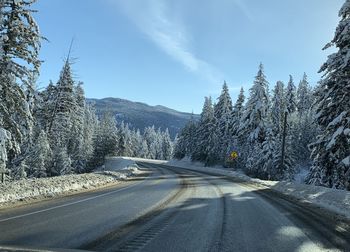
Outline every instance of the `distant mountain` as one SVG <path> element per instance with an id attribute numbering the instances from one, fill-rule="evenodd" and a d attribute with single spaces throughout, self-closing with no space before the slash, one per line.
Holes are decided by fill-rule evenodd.
<path id="1" fill-rule="evenodd" d="M 156 128 L 160 128 L 165 131 L 166 127 L 173 138 L 181 129 L 191 118 L 191 114 L 177 111 L 160 105 L 155 106 L 151 106 L 144 103 L 137 102 L 133 102 L 128 100 L 117 98 L 89 99 L 86 100 L 90 103 L 94 103 L 96 108 L 97 114 L 101 115 L 104 111 L 111 111 L 116 115 L 116 120 L 120 122 L 123 121 L 130 124 L 131 127 L 140 129 L 142 131 L 145 127 L 154 125 Z M 199 119 L 199 115 L 194 115 L 194 119 L 197 120 Z"/>

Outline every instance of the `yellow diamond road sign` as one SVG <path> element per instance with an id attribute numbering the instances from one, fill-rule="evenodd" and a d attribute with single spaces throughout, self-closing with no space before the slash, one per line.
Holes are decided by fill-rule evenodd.
<path id="1" fill-rule="evenodd" d="M 236 159 L 238 157 L 238 153 L 236 151 L 232 151 L 230 155 L 230 156 L 232 159 Z"/>

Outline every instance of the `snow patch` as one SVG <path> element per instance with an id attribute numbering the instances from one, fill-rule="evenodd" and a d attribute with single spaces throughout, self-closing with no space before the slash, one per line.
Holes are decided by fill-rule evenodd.
<path id="1" fill-rule="evenodd" d="M 139 168 L 135 162 L 135 161 L 129 158 L 125 157 L 110 157 L 106 158 L 104 166 L 101 167 L 96 170 L 103 171 L 118 171 L 122 170 L 126 168 L 134 168 L 138 169 Z"/>
<path id="2" fill-rule="evenodd" d="M 24 179 L 6 183 L 0 184 L 0 189 L 1 193 L 0 198 L 0 207 L 3 206 L 20 201 L 26 201 L 36 199 L 55 197 L 59 195 L 72 193 L 77 191 L 95 189 L 110 184 L 117 183 L 137 174 L 141 173 L 137 165 L 134 161 L 118 157 L 107 158 L 104 166 L 91 173 L 81 174 L 73 174 L 47 178 L 38 178 Z"/>

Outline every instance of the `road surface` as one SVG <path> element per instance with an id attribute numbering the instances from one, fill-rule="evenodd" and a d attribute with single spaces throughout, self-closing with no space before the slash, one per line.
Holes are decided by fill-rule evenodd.
<path id="1" fill-rule="evenodd" d="M 58 248 L 100 251 L 265 251 L 350 251 L 350 231 L 348 222 L 335 217 L 305 203 L 295 202 L 275 192 L 256 188 L 254 186 L 220 176 L 163 165 L 146 163 L 138 163 L 144 169 L 150 171 L 150 175 L 144 178 L 138 177 L 120 185 L 96 191 L 46 201 L 14 209 L 0 210 L 0 246 L 19 246 L 41 248 Z"/>

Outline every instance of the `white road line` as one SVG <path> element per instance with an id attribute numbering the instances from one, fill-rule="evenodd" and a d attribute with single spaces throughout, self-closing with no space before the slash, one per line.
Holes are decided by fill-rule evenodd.
<path id="1" fill-rule="evenodd" d="M 0 219 L 0 223 L 3 222 L 10 220 L 16 219 L 32 215 L 44 212 L 50 211 L 55 209 L 62 208 L 68 206 L 73 205 L 91 200 L 102 197 L 119 192 L 130 188 L 138 185 L 144 182 L 146 179 L 141 182 L 136 184 L 130 185 L 126 187 L 110 192 L 87 198 L 73 202 L 60 205 L 53 207 L 48 208 L 32 212 L 7 218 L 3 219 Z"/>

